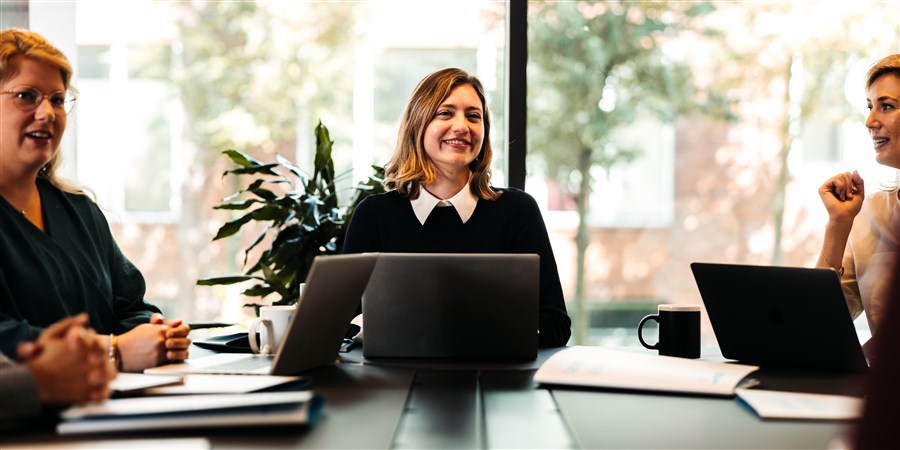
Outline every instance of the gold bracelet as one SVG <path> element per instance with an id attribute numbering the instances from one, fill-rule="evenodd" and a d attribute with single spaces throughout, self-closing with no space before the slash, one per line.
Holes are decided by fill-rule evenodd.
<path id="1" fill-rule="evenodd" d="M 824 253 L 821 253 L 820 256 L 823 261 L 824 262 L 829 266 L 833 268 L 837 271 L 838 275 L 842 277 L 844 273 L 844 268 L 845 267 L 841 266 L 837 268 L 834 268 L 834 265 L 825 257 Z"/>
<path id="2" fill-rule="evenodd" d="M 117 337 L 115 334 L 111 333 L 109 336 L 108 359 L 116 364 L 117 356 Z"/>

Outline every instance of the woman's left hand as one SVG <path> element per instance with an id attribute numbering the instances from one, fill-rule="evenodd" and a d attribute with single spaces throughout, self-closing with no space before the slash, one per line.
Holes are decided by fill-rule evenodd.
<path id="1" fill-rule="evenodd" d="M 190 331 L 190 327 L 181 320 L 176 320 L 166 321 L 162 314 L 154 313 L 149 320 L 151 324 L 165 325 L 167 327 L 165 331 L 165 340 L 166 358 L 170 361 L 182 361 L 188 358 L 189 348 L 191 340 L 187 337 Z"/>
<path id="2" fill-rule="evenodd" d="M 118 336 L 118 344 L 122 370 L 126 372 L 140 372 L 147 368 L 154 367 L 172 361 L 181 361 L 187 358 L 190 341 L 187 337 L 190 328 L 180 320 L 166 321 L 161 314 L 156 313 L 152 315 L 149 323 L 142 324 L 123 334 Z"/>

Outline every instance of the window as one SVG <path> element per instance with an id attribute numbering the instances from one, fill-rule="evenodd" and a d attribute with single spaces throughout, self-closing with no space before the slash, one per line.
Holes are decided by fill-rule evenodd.
<path id="1" fill-rule="evenodd" d="M 862 9 L 841 4 L 717 2 L 528 2 L 528 190 L 542 200 L 574 326 L 573 343 L 638 345 L 635 328 L 641 316 L 655 312 L 657 303 L 701 303 L 689 266 L 692 261 L 814 266 L 827 216 L 816 194 L 818 186 L 833 173 L 858 167 L 875 191 L 878 180 L 895 178 L 876 166 L 858 105 L 865 102 L 862 77 L 868 64 L 898 49 L 898 23 L 883 20 L 897 15 L 886 3 L 870 2 Z M 714 343 L 714 335 L 706 323 L 705 344 Z M 858 26 L 862 23 L 881 23 L 877 30 Z"/>
<path id="2" fill-rule="evenodd" d="M 320 119 L 330 130 L 335 143 L 335 165 L 347 187 L 369 176 L 371 164 L 384 164 L 393 152 L 399 119 L 408 97 L 421 76 L 451 65 L 477 74 L 485 86 L 492 111 L 495 183 L 503 186 L 505 175 L 505 29 L 506 5 L 486 0 L 463 2 L 436 15 L 432 4 L 418 1 L 374 0 L 359 2 L 162 2 L 141 0 L 81 2 L 52 7 L 40 2 L 24 3 L 30 22 L 53 20 L 53 26 L 35 28 L 62 49 L 77 67 L 75 85 L 82 93 L 69 131 L 74 141 L 65 147 L 68 174 L 94 190 L 102 207 L 107 211 L 119 245 L 144 274 L 148 284 L 147 298 L 170 315 L 202 320 L 242 320 L 240 289 L 196 287 L 196 279 L 241 272 L 240 242 L 210 242 L 217 228 L 232 217 L 211 207 L 236 188 L 220 176 L 230 165 L 220 152 L 230 147 L 245 151 L 264 161 L 281 154 L 303 167 L 311 167 L 315 140 L 312 132 Z M 72 30 L 71 35 L 47 32 L 61 27 Z M 435 27 L 436 20 L 453 26 Z"/>
<path id="3" fill-rule="evenodd" d="M 210 208 L 234 189 L 219 177 L 228 165 L 218 152 L 226 148 L 244 149 L 265 160 L 281 154 L 303 165 L 311 164 L 314 126 L 320 118 L 336 140 L 335 162 L 349 184 L 368 175 L 370 163 L 383 164 L 392 151 L 402 107 L 414 85 L 426 72 L 451 65 L 476 72 L 485 84 L 492 112 L 496 186 L 526 179 L 520 158 L 527 128 L 527 189 L 542 204 L 576 332 L 573 343 L 634 344 L 636 320 L 662 302 L 700 303 L 688 264 L 694 260 L 810 266 L 817 255 L 825 214 L 814 191 L 825 177 L 857 166 L 874 189 L 898 176 L 873 162 L 858 103 L 866 65 L 898 48 L 898 24 L 883 19 L 897 16 L 888 3 L 730 2 L 520 2 L 466 1 L 436 13 L 431 2 L 390 0 L 351 2 L 133 2 L 3 2 L 3 25 L 23 17 L 75 60 L 81 98 L 65 144 L 69 174 L 95 189 L 110 214 L 118 242 L 148 279 L 148 298 L 179 317 L 239 321 L 242 300 L 234 290 L 195 287 L 196 278 L 240 272 L 240 243 L 209 242 L 228 214 Z M 517 108 L 508 106 L 527 99 L 527 127 Z M 506 71 L 527 44 L 527 62 Z"/>
<path id="4" fill-rule="evenodd" d="M 171 65 L 165 63 L 170 59 L 169 44 L 141 45 L 113 44 L 79 46 L 78 64 L 80 100 L 77 139 L 79 154 L 77 162 L 79 178 L 89 181 L 101 204 L 131 218 L 125 219 L 146 223 L 175 222 L 179 214 L 180 194 L 178 172 L 174 166 L 180 150 L 180 139 L 176 138 L 181 125 L 179 96 L 168 79 Z M 114 221 L 124 220 L 118 215 L 113 217 Z"/>

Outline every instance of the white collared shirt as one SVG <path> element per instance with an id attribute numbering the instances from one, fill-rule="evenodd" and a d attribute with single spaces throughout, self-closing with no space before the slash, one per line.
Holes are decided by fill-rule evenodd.
<path id="1" fill-rule="evenodd" d="M 466 223 L 471 217 L 474 212 L 478 199 L 471 191 L 468 182 L 459 192 L 449 199 L 443 200 L 439 199 L 425 189 L 420 189 L 420 195 L 415 199 L 411 201 L 414 212 L 419 222 L 423 225 L 434 208 L 438 206 L 446 207 L 451 206 L 455 208 L 463 223 Z"/>

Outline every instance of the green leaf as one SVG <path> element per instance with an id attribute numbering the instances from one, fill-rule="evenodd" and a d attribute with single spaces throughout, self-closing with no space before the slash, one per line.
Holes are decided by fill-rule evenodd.
<path id="1" fill-rule="evenodd" d="M 332 194 L 335 192 L 334 183 L 334 168 L 332 154 L 334 141 L 330 140 L 330 135 L 328 130 L 320 121 L 315 129 L 316 141 L 316 149 L 313 178 L 307 186 L 307 193 L 311 193 L 310 191 L 316 190 L 322 194 L 325 198 L 326 203 L 334 203 L 336 206 L 337 198 Z"/>
<path id="2" fill-rule="evenodd" d="M 265 280 L 271 287 L 276 292 L 285 297 L 289 295 L 287 290 L 281 280 L 275 272 L 267 266 L 263 265 L 260 267 L 263 272 Z"/>
<path id="3" fill-rule="evenodd" d="M 221 227 L 218 231 L 216 235 L 213 239 L 213 241 L 217 240 L 233 235 L 239 231 L 242 226 L 249 222 L 252 218 L 251 213 L 246 215 L 245 215 L 238 219 L 228 222 Z"/>
<path id="4" fill-rule="evenodd" d="M 279 197 L 271 191 L 266 189 L 260 188 L 254 188 L 247 191 L 251 192 L 259 197 L 264 200 L 271 201 Z"/>
<path id="5" fill-rule="evenodd" d="M 246 275 L 238 275 L 236 276 L 229 276 L 209 278 L 197 280 L 196 284 L 205 286 L 224 285 L 230 285 L 250 280 L 257 279 L 262 279 L 256 276 Z"/>
<path id="6" fill-rule="evenodd" d="M 234 149 L 228 149 L 221 152 L 229 157 L 234 163 L 244 167 L 250 167 L 256 165 L 261 165 L 261 163 L 253 158 L 247 154 Z"/>
<path id="7" fill-rule="evenodd" d="M 284 217 L 287 215 L 287 211 L 279 206 L 268 204 L 249 213 L 253 220 L 260 221 L 274 221 L 283 222 Z"/>
<path id="8" fill-rule="evenodd" d="M 250 174 L 262 174 L 276 176 L 281 176 L 280 174 L 272 169 L 280 165 L 276 163 L 270 163 L 272 164 L 257 165 L 235 169 L 228 170 L 223 174 L 233 174 L 237 175 Z"/>
<path id="9" fill-rule="evenodd" d="M 248 199 L 250 200 L 237 201 L 233 202 L 225 203 L 213 206 L 214 209 L 231 210 L 244 210 L 257 203 L 263 203 L 259 200 L 255 199 Z"/>
<path id="10" fill-rule="evenodd" d="M 249 296 L 253 296 L 264 297 L 276 291 L 272 287 L 267 284 L 260 284 L 249 288 L 243 291 L 241 295 Z"/>

